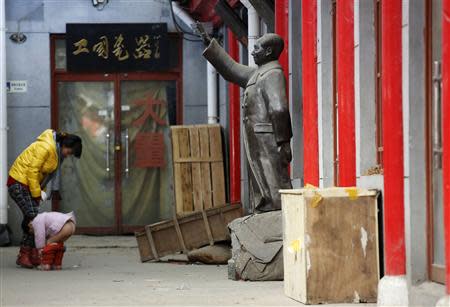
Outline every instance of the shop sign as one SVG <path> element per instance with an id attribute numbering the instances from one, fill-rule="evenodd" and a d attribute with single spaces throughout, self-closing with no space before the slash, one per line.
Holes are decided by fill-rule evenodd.
<path id="1" fill-rule="evenodd" d="M 7 93 L 23 93 L 27 92 L 27 81 L 25 80 L 12 80 L 6 82 L 6 89 Z"/>
<path id="2" fill-rule="evenodd" d="M 164 167 L 166 163 L 165 156 L 165 149 L 164 137 L 163 133 L 159 132 L 141 132 L 136 135 L 135 146 L 135 151 L 136 155 L 135 160 L 135 168 L 160 168 Z"/>
<path id="3" fill-rule="evenodd" d="M 67 70 L 74 72 L 122 72 L 145 71 L 160 71 L 169 69 L 169 40 L 167 30 L 167 24 L 163 23 L 153 23 L 149 24 L 66 24 L 66 42 Z"/>

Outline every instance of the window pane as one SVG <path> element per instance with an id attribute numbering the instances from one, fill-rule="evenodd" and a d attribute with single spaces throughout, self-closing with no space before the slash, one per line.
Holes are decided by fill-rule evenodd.
<path id="1" fill-rule="evenodd" d="M 58 39 L 56 40 L 55 41 L 55 68 L 59 70 L 66 70 L 66 50 L 65 39 Z"/>

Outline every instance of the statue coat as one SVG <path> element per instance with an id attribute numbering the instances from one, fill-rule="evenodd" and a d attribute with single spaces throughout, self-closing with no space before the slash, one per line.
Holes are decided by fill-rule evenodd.
<path id="1" fill-rule="evenodd" d="M 278 61 L 272 61 L 258 67 L 251 67 L 240 64 L 234 61 L 217 42 L 213 39 L 202 55 L 206 58 L 226 80 L 237 84 L 245 90 L 242 102 L 243 118 L 243 134 L 245 151 L 248 162 L 250 187 L 250 201 L 254 209 L 259 212 L 277 210 L 281 209 L 280 189 L 291 189 L 292 187 L 288 170 L 288 161 L 282 161 L 278 146 L 291 140 L 292 134 L 291 122 L 286 94 L 286 83 L 282 68 Z"/>

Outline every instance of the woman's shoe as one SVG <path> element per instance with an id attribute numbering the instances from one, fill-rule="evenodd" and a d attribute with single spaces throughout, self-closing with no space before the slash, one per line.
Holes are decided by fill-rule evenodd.
<path id="1" fill-rule="evenodd" d="M 22 267 L 27 268 L 32 268 L 34 267 L 30 259 L 31 254 L 31 250 L 32 248 L 28 246 L 21 246 L 17 257 L 16 264 Z"/>

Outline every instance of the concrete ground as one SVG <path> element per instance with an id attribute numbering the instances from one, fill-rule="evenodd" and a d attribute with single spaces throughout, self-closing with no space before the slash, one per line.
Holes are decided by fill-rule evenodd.
<path id="1" fill-rule="evenodd" d="M 55 271 L 47 272 L 17 268 L 15 262 L 17 247 L 0 248 L 0 306 L 153 306 L 227 306 L 231 305 L 246 306 L 303 306 L 283 295 L 283 282 L 239 282 L 227 280 L 227 266 L 192 265 L 178 262 L 164 263 L 140 263 L 136 243 L 134 237 L 103 237 L 75 236 L 67 242 L 68 249 L 63 264 L 63 271 Z"/>

